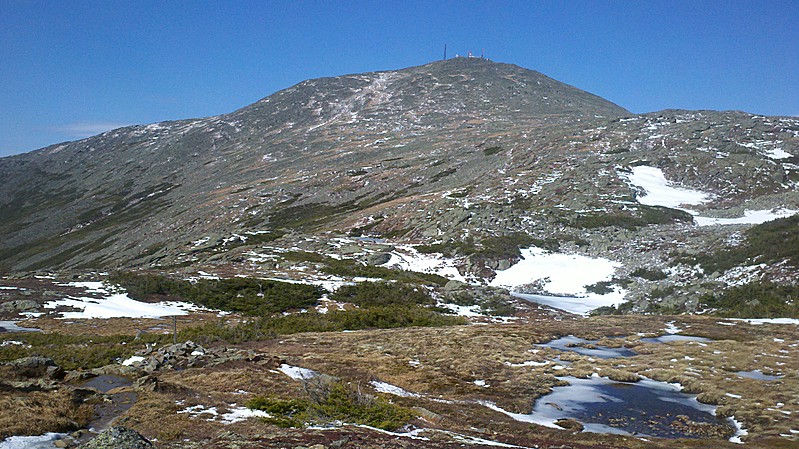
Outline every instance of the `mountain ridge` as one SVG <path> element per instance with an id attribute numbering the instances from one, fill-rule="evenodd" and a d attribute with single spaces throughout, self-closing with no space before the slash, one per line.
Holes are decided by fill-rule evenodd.
<path id="1" fill-rule="evenodd" d="M 307 80 L 224 115 L 121 128 L 75 142 L 50 146 L 28 154 L 0 159 L 0 176 L 9 181 L 0 190 L 1 269 L 11 272 L 47 269 L 90 269 L 224 265 L 240 268 L 242 236 L 272 233 L 289 247 L 306 238 L 318 246 L 335 235 L 362 234 L 404 242 L 464 244 L 519 233 L 542 241 L 559 235 L 568 250 L 599 256 L 639 241 L 623 253 L 631 270 L 648 260 L 671 264 L 667 245 L 648 255 L 639 245 L 652 233 L 665 233 L 691 246 L 717 245 L 717 237 L 689 224 L 691 217 L 676 209 L 664 211 L 639 204 L 640 191 L 628 182 L 630 170 L 637 165 L 655 166 L 672 183 L 712 193 L 713 200 L 695 207 L 697 213 L 720 217 L 740 215 L 744 210 L 799 209 L 796 192 L 799 134 L 797 120 L 736 112 L 667 110 L 637 115 L 594 95 L 521 67 L 474 58 L 460 58 L 403 69 Z M 464 255 L 461 272 L 490 280 L 494 271 L 519 258 L 513 253 L 495 259 Z M 205 239 L 213 248 L 203 253 L 190 243 Z M 589 242 L 588 246 L 568 246 L 575 241 Z"/>

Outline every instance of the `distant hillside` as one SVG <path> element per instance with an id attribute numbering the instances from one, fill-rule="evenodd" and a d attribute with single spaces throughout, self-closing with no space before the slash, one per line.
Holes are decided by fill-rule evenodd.
<path id="1" fill-rule="evenodd" d="M 356 235 L 385 239 L 390 243 L 420 243 L 455 258 L 461 275 L 486 280 L 519 259 L 519 247 L 525 245 L 612 259 L 622 264 L 615 281 L 639 307 L 656 302 L 661 308 L 697 306 L 697 300 L 730 273 L 701 273 L 683 263 L 685 254 L 701 254 L 739 244 L 747 224 L 697 226 L 697 217 L 727 219 L 744 216 L 745 211 L 799 210 L 799 119 L 766 117 L 737 112 L 667 110 L 638 116 L 602 98 L 521 67 L 475 58 L 457 58 L 406 69 L 308 80 L 231 113 L 214 117 L 134 126 L 0 160 L 0 268 L 5 272 L 57 269 L 102 270 L 139 267 L 189 270 L 212 266 L 234 273 L 268 268 L 254 265 L 247 251 L 299 247 L 312 252 L 337 252 L 370 263 L 386 262 L 389 251 L 352 247 L 344 251 L 337 238 Z M 641 165 L 663 174 L 669 184 L 707 193 L 707 201 L 683 207 L 641 203 L 646 192 L 630 178 Z M 784 279 L 791 274 L 775 261 L 750 272 L 752 278 Z M 666 279 L 651 281 L 630 274 L 642 266 L 667 273 Z"/>

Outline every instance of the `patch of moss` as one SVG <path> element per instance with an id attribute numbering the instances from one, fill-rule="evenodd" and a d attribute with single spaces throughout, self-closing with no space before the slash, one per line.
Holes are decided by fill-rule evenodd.
<path id="1" fill-rule="evenodd" d="M 493 147 L 485 148 L 483 152 L 485 156 L 492 156 L 500 153 L 505 150 L 502 147 L 498 146 L 491 146 Z"/>
<path id="2" fill-rule="evenodd" d="M 393 431 L 408 423 L 414 416 L 410 410 L 391 403 L 383 398 L 364 394 L 357 388 L 342 382 L 337 382 L 324 386 L 324 391 L 305 400 L 257 397 L 245 403 L 248 408 L 265 411 L 271 415 L 266 421 L 284 427 L 302 427 L 306 423 L 317 423 L 321 424 L 338 421 L 376 427 L 384 430 Z"/>

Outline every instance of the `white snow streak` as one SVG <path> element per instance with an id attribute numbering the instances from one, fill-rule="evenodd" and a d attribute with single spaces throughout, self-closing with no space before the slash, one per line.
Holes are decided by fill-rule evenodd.
<path id="1" fill-rule="evenodd" d="M 420 397 L 420 395 L 415 393 L 410 392 L 399 387 L 385 382 L 373 380 L 370 383 L 374 388 L 377 392 L 389 394 L 402 397 Z"/>
<path id="2" fill-rule="evenodd" d="M 295 380 L 300 380 L 311 379 L 319 374 L 315 371 L 305 368 L 293 366 L 287 364 L 283 364 L 277 369 Z"/>

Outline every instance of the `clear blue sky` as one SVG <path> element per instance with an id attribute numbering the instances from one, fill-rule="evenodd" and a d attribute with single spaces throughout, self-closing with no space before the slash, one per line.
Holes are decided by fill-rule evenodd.
<path id="1" fill-rule="evenodd" d="M 229 112 L 306 79 L 419 65 L 441 58 L 445 42 L 451 54 L 484 51 L 489 58 L 526 67 L 602 96 L 634 112 L 649 112 L 667 108 L 739 110 L 768 115 L 799 115 L 799 1 L 641 1 L 390 1 L 291 1 L 52 0 L 46 1 L 0 0 L 0 156 L 20 153 L 62 141 L 85 137 L 117 126 L 214 115 Z"/>

